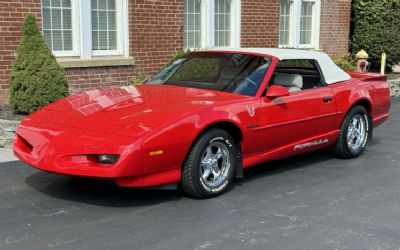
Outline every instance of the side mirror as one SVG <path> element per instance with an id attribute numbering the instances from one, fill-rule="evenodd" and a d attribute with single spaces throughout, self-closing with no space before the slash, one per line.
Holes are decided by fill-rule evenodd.
<path id="1" fill-rule="evenodd" d="M 282 86 L 278 85 L 271 85 L 268 89 L 266 93 L 266 97 L 271 98 L 275 98 L 279 97 L 288 96 L 289 94 L 289 93 L 288 89 Z"/>

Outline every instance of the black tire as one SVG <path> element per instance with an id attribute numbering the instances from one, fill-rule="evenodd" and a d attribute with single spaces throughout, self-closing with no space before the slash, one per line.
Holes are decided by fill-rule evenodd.
<path id="1" fill-rule="evenodd" d="M 363 153 L 365 149 L 365 147 L 370 135 L 372 134 L 372 128 L 370 119 L 366 110 L 363 106 L 354 106 L 347 114 L 341 126 L 340 131 L 340 135 L 332 149 L 335 155 L 340 158 L 348 159 L 357 157 Z M 364 122 L 365 124 L 365 129 L 364 133 L 360 133 L 360 135 L 363 134 L 363 136 L 357 144 L 352 147 L 353 143 L 352 144 L 353 140 L 349 140 L 352 142 L 348 142 L 348 137 L 350 123 L 355 120 L 352 119 L 359 119 L 359 123 Z M 358 143 L 360 145 L 357 147 Z"/>
<path id="2" fill-rule="evenodd" d="M 196 141 L 190 151 L 182 167 L 182 174 L 181 187 L 183 191 L 192 196 L 198 198 L 209 198 L 217 196 L 225 192 L 233 180 L 236 166 L 236 154 L 237 152 L 236 145 L 233 139 L 225 130 L 219 129 L 211 129 L 204 132 Z M 214 161 L 213 167 L 209 167 L 211 163 L 204 167 L 204 159 L 208 159 L 207 157 L 208 153 L 207 149 L 213 149 L 215 146 L 217 150 L 221 148 L 223 152 L 228 152 L 227 156 L 224 153 L 224 159 L 220 161 Z M 215 177 L 208 168 L 217 168 L 221 165 L 220 169 L 224 169 L 224 171 L 221 170 L 221 180 L 220 184 L 213 186 L 207 182 L 212 182 Z M 209 180 L 201 177 L 205 175 L 204 171 L 209 171 L 210 176 L 214 176 Z M 219 181 L 215 181 L 215 183 L 219 183 Z"/>

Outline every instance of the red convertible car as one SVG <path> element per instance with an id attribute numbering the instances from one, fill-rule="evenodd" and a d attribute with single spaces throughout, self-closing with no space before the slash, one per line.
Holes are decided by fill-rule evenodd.
<path id="1" fill-rule="evenodd" d="M 193 196 L 203 198 L 212 197 L 225 192 L 235 177 L 242 178 L 244 169 L 264 162 L 324 148 L 331 148 L 336 155 L 343 158 L 353 158 L 362 154 L 374 128 L 386 120 L 389 116 L 390 96 L 386 77 L 377 74 L 345 72 L 338 68 L 326 54 L 319 52 L 285 49 L 233 49 L 229 50 L 207 50 L 192 52 L 185 58 L 177 60 L 149 79 L 145 84 L 132 86 L 106 88 L 87 91 L 62 99 L 39 110 L 26 118 L 19 126 L 14 143 L 14 152 L 19 159 L 36 168 L 58 174 L 99 178 L 113 180 L 117 185 L 127 187 L 147 187 L 178 183 L 185 192 Z"/>

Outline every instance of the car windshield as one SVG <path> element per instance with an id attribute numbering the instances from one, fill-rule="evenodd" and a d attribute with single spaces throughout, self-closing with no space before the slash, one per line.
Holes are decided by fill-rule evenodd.
<path id="1" fill-rule="evenodd" d="M 259 88 L 271 63 L 271 59 L 265 57 L 243 54 L 198 52 L 189 54 L 186 58 L 177 60 L 149 79 L 146 84 L 159 84 L 183 86 L 228 92 L 249 96 L 254 96 Z"/>

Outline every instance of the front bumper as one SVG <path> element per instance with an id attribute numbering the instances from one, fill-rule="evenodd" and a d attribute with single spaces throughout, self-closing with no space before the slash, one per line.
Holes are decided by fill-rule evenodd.
<path id="1" fill-rule="evenodd" d="M 24 162 L 36 168 L 46 171 L 60 174 L 104 178 L 120 178 L 145 175 L 146 161 L 140 151 L 140 147 L 141 143 L 139 139 L 92 131 L 77 129 L 51 123 L 39 122 L 35 123 L 29 122 L 29 124 L 23 124 L 18 128 L 14 142 L 14 152 L 17 157 Z M 91 160 L 88 156 L 97 154 L 117 154 L 120 156 L 118 161 L 114 164 L 101 164 Z"/>

